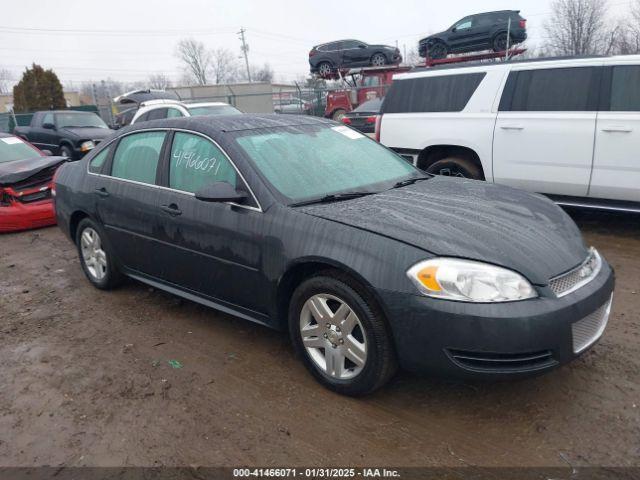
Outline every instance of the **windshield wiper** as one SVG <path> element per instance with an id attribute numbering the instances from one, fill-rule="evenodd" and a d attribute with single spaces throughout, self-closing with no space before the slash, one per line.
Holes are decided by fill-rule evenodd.
<path id="1" fill-rule="evenodd" d="M 433 178 L 429 176 L 427 177 L 419 177 L 405 180 L 395 183 L 392 189 L 399 188 L 413 184 L 419 181 L 431 179 L 429 178 Z"/>
<path id="2" fill-rule="evenodd" d="M 347 192 L 327 195 L 323 197 L 305 201 L 290 204 L 290 206 L 301 206 L 314 204 L 321 203 L 329 203 L 339 201 L 352 199 L 374 194 L 379 192 L 363 191 L 355 191 L 351 192 Z"/>

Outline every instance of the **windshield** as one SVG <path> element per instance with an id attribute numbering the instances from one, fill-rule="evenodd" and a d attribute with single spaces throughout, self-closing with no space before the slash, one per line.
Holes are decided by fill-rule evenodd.
<path id="1" fill-rule="evenodd" d="M 394 153 L 360 133 L 345 126 L 321 125 L 304 125 L 292 127 L 279 127 L 237 132 L 236 142 L 270 184 L 292 204 L 340 193 L 365 191 L 375 193 L 389 188 L 401 180 L 425 176 L 421 172 Z"/>
<path id="2" fill-rule="evenodd" d="M 0 138 L 0 163 L 4 163 L 18 160 L 41 157 L 41 155 L 38 151 L 18 138 L 11 136 L 9 137 L 4 137 Z"/>
<path id="3" fill-rule="evenodd" d="M 56 116 L 57 128 L 74 127 L 87 127 L 108 128 L 104 121 L 97 115 L 92 113 L 73 112 L 57 113 Z"/>
<path id="4" fill-rule="evenodd" d="M 187 108 L 192 116 L 198 116 L 221 115 L 231 115 L 242 114 L 242 112 L 235 108 L 229 105 L 219 105 L 215 106 L 211 106 L 191 107 Z"/>

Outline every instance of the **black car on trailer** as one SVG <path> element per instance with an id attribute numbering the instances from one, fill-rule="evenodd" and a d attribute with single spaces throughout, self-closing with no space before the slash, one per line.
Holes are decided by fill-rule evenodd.
<path id="1" fill-rule="evenodd" d="M 399 365 L 417 371 L 486 379 L 519 377 L 543 372 L 575 358 L 598 340 L 608 320 L 614 284 L 613 270 L 596 250 L 587 248 L 576 225 L 563 210 L 541 196 L 478 181 L 426 175 L 386 148 L 344 125 L 313 117 L 247 116 L 166 119 L 129 126 L 82 160 L 63 164 L 56 178 L 56 210 L 59 226 L 76 243 L 85 275 L 97 288 L 113 288 L 125 276 L 252 321 L 289 331 L 295 346 L 311 373 L 324 385 L 344 394 L 366 394 L 385 384 Z"/>

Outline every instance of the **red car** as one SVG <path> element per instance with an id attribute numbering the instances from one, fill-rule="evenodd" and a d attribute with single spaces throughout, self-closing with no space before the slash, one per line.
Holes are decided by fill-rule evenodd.
<path id="1" fill-rule="evenodd" d="M 66 158 L 49 156 L 18 137 L 0 132 L 0 232 L 9 232 L 54 225 L 56 221 L 52 197 L 53 177 L 58 167 L 65 162 Z"/>

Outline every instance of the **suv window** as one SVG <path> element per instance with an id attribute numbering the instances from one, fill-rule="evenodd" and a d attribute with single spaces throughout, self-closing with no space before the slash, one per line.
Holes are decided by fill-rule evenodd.
<path id="1" fill-rule="evenodd" d="M 43 116 L 41 125 L 43 125 L 47 123 L 52 124 L 54 124 L 54 117 L 53 113 L 47 113 Z"/>
<path id="2" fill-rule="evenodd" d="M 200 136 L 176 131 L 172 144 L 169 175 L 169 184 L 170 188 L 187 192 L 194 193 L 205 185 L 220 181 L 229 183 L 236 188 L 238 181 L 236 170 L 220 149 L 215 146 L 212 142 Z"/>
<path id="3" fill-rule="evenodd" d="M 167 110 L 167 118 L 183 117 L 184 116 L 180 110 L 176 108 L 170 107 Z"/>
<path id="4" fill-rule="evenodd" d="M 154 120 L 167 118 L 167 108 L 159 108 L 151 110 L 148 114 L 148 120 Z"/>
<path id="5" fill-rule="evenodd" d="M 597 98 L 597 67 L 574 67 L 572 68 L 544 69 L 514 72 L 510 72 L 500 105 L 500 111 L 595 111 Z"/>
<path id="6" fill-rule="evenodd" d="M 394 81 L 385 99 L 382 109 L 383 113 L 447 112 L 458 112 L 463 110 L 486 74 L 482 73 L 463 74 L 416 78 Z"/>
<path id="7" fill-rule="evenodd" d="M 91 160 L 89 166 L 89 171 L 93 173 L 100 173 L 105 162 L 109 154 L 110 148 L 105 148 L 93 158 Z"/>
<path id="8" fill-rule="evenodd" d="M 148 120 L 150 112 L 146 112 L 136 119 L 136 123 L 139 122 L 143 122 Z"/>
<path id="9" fill-rule="evenodd" d="M 361 43 L 363 42 L 349 40 L 351 41 L 346 41 L 342 42 L 342 49 L 348 49 L 359 48 L 359 45 L 363 44 Z"/>
<path id="10" fill-rule="evenodd" d="M 631 111 L 640 112 L 640 66 L 614 66 L 612 72 L 610 102 L 610 111 Z"/>
<path id="11" fill-rule="evenodd" d="M 456 23 L 455 27 L 454 27 L 456 31 L 458 31 L 468 29 L 472 27 L 473 20 L 471 17 L 467 17 Z"/>
<path id="12" fill-rule="evenodd" d="M 162 131 L 152 131 L 131 134 L 124 137 L 120 140 L 114 156 L 111 175 L 114 177 L 150 184 L 155 184 L 157 166 L 159 162 L 160 154 L 166 133 Z"/>

